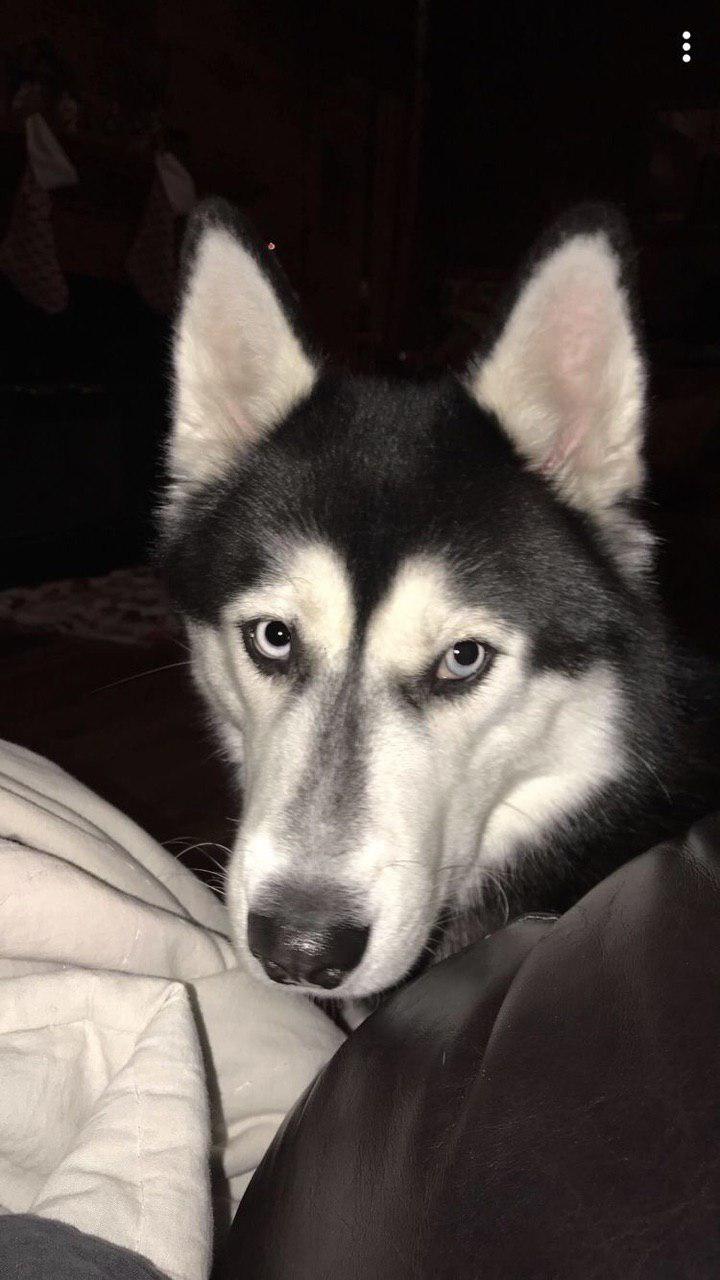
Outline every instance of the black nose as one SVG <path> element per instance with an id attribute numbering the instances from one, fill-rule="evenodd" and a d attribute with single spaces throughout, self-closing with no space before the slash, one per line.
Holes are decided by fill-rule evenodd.
<path id="1" fill-rule="evenodd" d="M 305 984 L 331 989 L 337 987 L 349 972 L 359 964 L 367 945 L 369 929 L 345 923 L 319 926 L 315 921 L 305 926 L 297 920 L 289 921 L 280 916 L 250 912 L 248 920 L 248 944 L 251 952 L 262 964 L 268 976 L 280 983 Z"/>

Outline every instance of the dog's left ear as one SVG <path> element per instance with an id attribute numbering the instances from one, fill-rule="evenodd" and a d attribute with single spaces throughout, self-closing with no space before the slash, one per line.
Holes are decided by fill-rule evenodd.
<path id="1" fill-rule="evenodd" d="M 629 298 L 624 279 L 626 237 L 622 221 L 610 210 L 588 207 L 574 211 L 567 220 L 549 233 L 521 287 L 501 334 L 487 356 L 470 368 L 469 387 L 479 402 L 494 412 L 528 466 L 546 476 L 563 500 L 611 527 L 619 505 L 639 494 L 645 476 L 642 456 L 645 373 L 631 318 Z"/>
<path id="2" fill-rule="evenodd" d="M 174 378 L 173 423 L 168 456 L 172 500 L 202 484 L 225 475 L 236 460 L 266 434 L 312 389 L 318 372 L 300 335 L 295 300 L 280 268 L 231 205 L 216 199 L 199 204 L 191 217 L 184 246 L 181 295 L 173 349 Z"/>

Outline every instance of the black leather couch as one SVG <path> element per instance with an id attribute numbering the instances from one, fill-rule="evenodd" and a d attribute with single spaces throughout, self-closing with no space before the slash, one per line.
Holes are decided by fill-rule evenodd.
<path id="1" fill-rule="evenodd" d="M 711 817 L 694 828 L 684 840 L 657 847 L 613 874 L 560 919 L 524 919 L 445 961 L 399 992 L 353 1034 L 286 1119 L 241 1204 L 218 1275 L 225 1280 L 548 1280 L 701 1280 L 720 1277 L 720 817 Z"/>

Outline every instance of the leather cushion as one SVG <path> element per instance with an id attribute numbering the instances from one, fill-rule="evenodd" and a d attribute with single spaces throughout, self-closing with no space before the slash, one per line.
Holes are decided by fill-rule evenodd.
<path id="1" fill-rule="evenodd" d="M 399 992 L 351 1036 L 285 1121 L 239 1208 L 220 1275 L 258 1280 L 373 1280 L 378 1277 L 448 1280 L 496 1277 L 578 1280 L 719 1276 L 720 1262 L 720 821 L 715 816 L 696 826 L 684 841 L 658 847 L 614 873 L 555 923 L 523 919 L 442 963 Z"/>

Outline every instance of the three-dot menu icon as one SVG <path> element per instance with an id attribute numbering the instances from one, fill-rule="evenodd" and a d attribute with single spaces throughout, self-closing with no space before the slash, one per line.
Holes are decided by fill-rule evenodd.
<path id="1" fill-rule="evenodd" d="M 685 29 L 682 33 L 682 61 L 685 63 L 691 63 L 691 32 Z"/>

